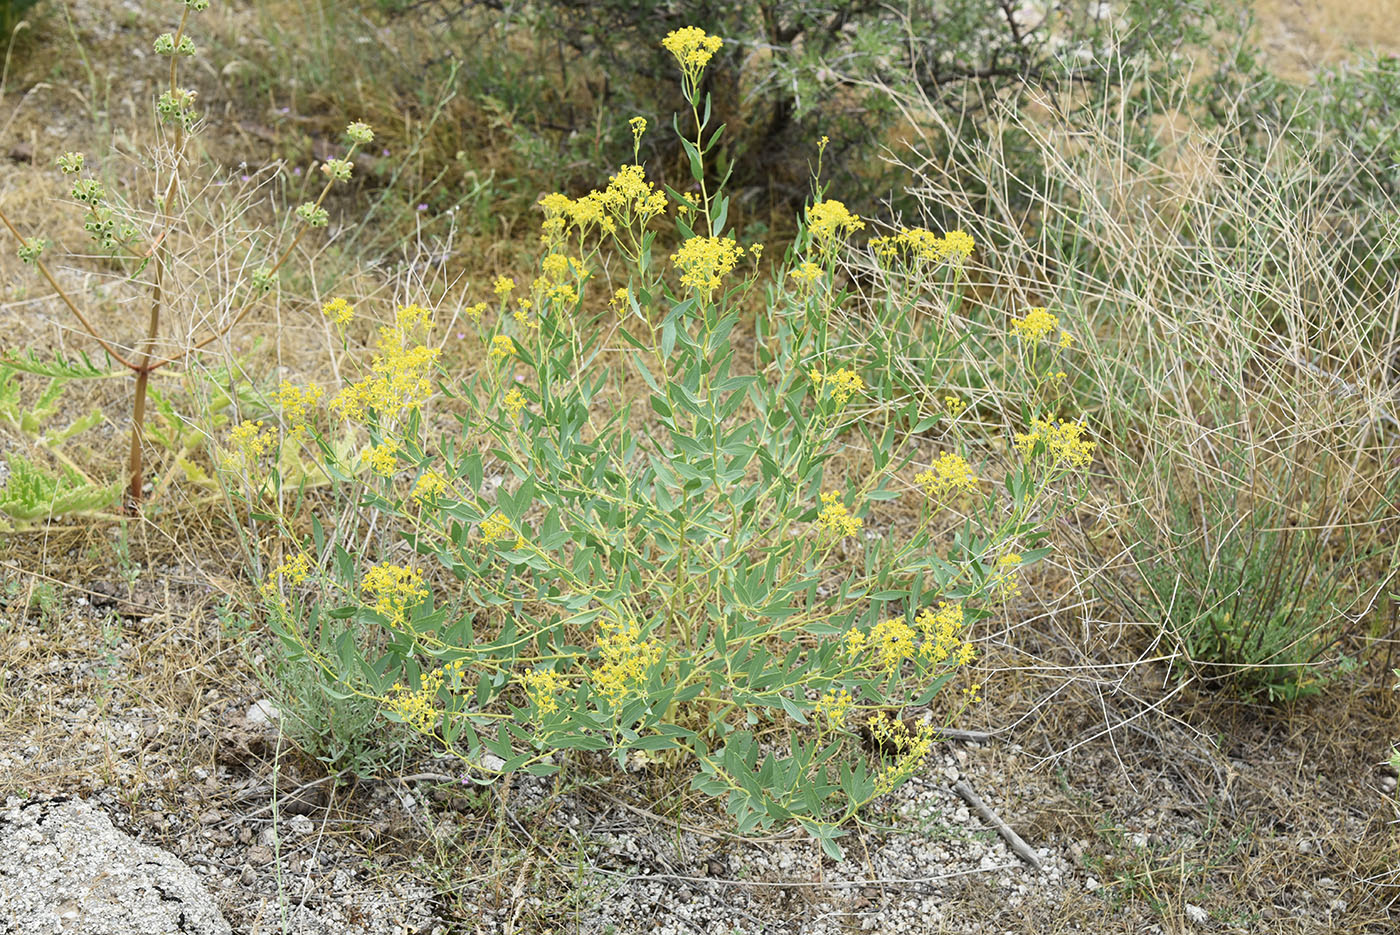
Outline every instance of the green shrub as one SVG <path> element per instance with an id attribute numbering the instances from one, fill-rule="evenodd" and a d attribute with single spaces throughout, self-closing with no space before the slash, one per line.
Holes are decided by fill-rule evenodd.
<path id="1" fill-rule="evenodd" d="M 726 38 L 705 76 L 719 122 L 727 127 L 713 171 L 731 170 L 742 208 L 802 204 L 809 168 L 802 143 L 825 134 L 832 139 L 827 164 L 848 200 L 862 204 L 903 189 L 899 176 L 883 171 L 878 155 L 886 142 L 900 149 L 912 122 L 925 143 L 937 141 L 944 156 L 954 139 L 982 139 L 997 128 L 987 120 L 994 101 L 1022 99 L 1024 91 L 1116 83 L 1120 78 L 1108 65 L 1110 48 L 1171 73 L 1185 60 L 1180 53 L 1236 21 L 1231 0 L 1137 0 L 1112 6 L 1089 0 L 1061 4 L 1013 5 L 996 0 L 922 0 L 896 8 L 863 0 L 789 2 L 693 0 L 559 0 L 502 8 L 495 0 L 454 0 L 429 7 L 433 21 L 453 24 L 456 49 L 490 48 L 483 61 L 465 60 L 475 99 L 503 102 L 514 132 L 542 140 L 537 157 L 556 153 L 557 167 L 619 162 L 626 151 L 625 138 L 604 136 L 605 114 L 623 112 L 659 119 L 684 106 L 670 79 L 669 62 L 651 39 L 658 32 L 691 23 Z M 916 113 L 897 106 L 895 96 L 917 90 L 933 107 Z M 1040 173 L 1028 164 L 1015 167 L 1028 181 Z M 646 147 L 649 158 L 670 156 Z"/>
<path id="2" fill-rule="evenodd" d="M 664 41 L 682 67 L 694 195 L 657 189 L 637 163 L 620 168 L 605 188 L 574 199 L 558 193 L 541 198 L 543 254 L 528 286 L 501 276 L 490 298 L 450 314 L 409 303 L 378 330 L 367 374 L 328 397 L 319 387 L 283 386 L 281 429 L 244 422 L 229 439 L 230 481 L 254 522 L 276 524 L 282 553 L 262 583 L 270 620 L 292 665 L 331 700 L 372 699 L 389 718 L 483 783 L 519 769 L 546 775 L 565 768 L 569 751 L 596 751 L 629 765 L 659 761 L 694 771 L 693 787 L 722 800 L 742 831 L 797 821 L 836 855 L 841 824 L 912 774 L 936 737 L 936 724 L 891 716 L 928 704 L 941 722 L 978 696 L 975 682 L 952 700 L 938 696 L 972 657 L 975 625 L 1015 592 L 1022 567 L 1044 556 L 1041 526 L 1093 455 L 1084 426 L 1029 407 L 1010 462 L 969 463 L 974 428 L 958 407 L 905 394 L 867 331 L 900 327 L 935 358 L 961 341 L 955 321 L 912 314 L 911 299 L 920 289 L 956 297 L 972 238 L 909 228 L 877 242 L 876 259 L 901 283 L 863 317 L 843 317 L 836 265 L 864 221 L 819 189 L 765 299 L 755 295 L 761 246 L 742 247 L 728 231 L 729 195 L 706 171 L 718 134 L 701 79 L 717 38 L 682 29 Z M 356 322 L 349 302 L 336 299 L 323 309 L 349 339 Z M 747 356 L 734 339 L 755 308 L 761 339 Z M 331 500 L 301 501 L 304 478 L 329 479 Z M 665 218 L 677 239 L 668 264 L 657 226 Z M 630 127 L 638 151 L 646 121 L 634 117 Z M 861 752 L 860 730 L 875 736 L 874 752 Z M 444 351 L 442 333 L 464 333 Z"/>

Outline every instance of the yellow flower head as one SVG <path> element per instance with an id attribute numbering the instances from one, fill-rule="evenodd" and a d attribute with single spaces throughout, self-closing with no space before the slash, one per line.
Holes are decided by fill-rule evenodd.
<path id="1" fill-rule="evenodd" d="M 244 420 L 230 431 L 228 443 L 229 450 L 224 459 L 224 465 L 227 469 L 246 471 L 254 465 L 269 452 L 275 440 L 274 436 L 270 430 L 265 430 L 263 421 Z"/>
<path id="2" fill-rule="evenodd" d="M 848 713 L 853 704 L 853 699 L 849 691 L 845 689 L 830 689 L 819 698 L 815 706 L 816 713 L 820 716 L 824 716 L 831 725 L 838 727 L 843 726 Z"/>
<path id="3" fill-rule="evenodd" d="M 304 390 L 286 380 L 280 384 L 277 396 L 277 402 L 282 411 L 284 421 L 290 429 L 292 438 L 299 438 L 303 436 L 309 424 L 314 418 L 316 409 L 324 394 L 324 390 L 314 382 L 308 385 Z"/>
<path id="4" fill-rule="evenodd" d="M 842 368 L 825 375 L 815 368 L 808 375 L 819 391 L 824 386 L 831 399 L 839 406 L 845 405 L 851 397 L 862 392 L 865 386 L 861 378 L 854 369 Z"/>
<path id="5" fill-rule="evenodd" d="M 915 478 L 915 482 L 921 486 L 929 498 L 936 501 L 942 501 L 959 492 L 976 492 L 978 480 L 967 461 L 959 454 L 944 452 L 939 455 L 930 469 L 920 473 Z"/>
<path id="6" fill-rule="evenodd" d="M 419 688 L 413 691 L 397 682 L 391 687 L 389 695 L 384 699 L 385 706 L 398 716 L 413 730 L 426 734 L 432 731 L 438 716 L 435 703 L 443 682 L 444 670 L 433 670 L 419 676 Z"/>
<path id="7" fill-rule="evenodd" d="M 675 57 L 680 65 L 684 75 L 692 86 L 698 83 L 699 77 L 713 56 L 722 46 L 723 42 L 721 38 L 707 34 L 704 30 L 698 27 L 689 26 L 668 33 L 662 40 L 662 46 Z"/>
<path id="8" fill-rule="evenodd" d="M 414 500 L 421 504 L 427 503 L 435 500 L 442 494 L 447 491 L 449 486 L 445 477 L 436 471 L 432 470 L 427 470 L 418 478 L 411 495 Z"/>
<path id="9" fill-rule="evenodd" d="M 846 507 L 840 501 L 839 494 L 835 492 L 826 492 L 821 495 L 822 508 L 818 516 L 817 522 L 819 527 L 833 532 L 842 537 L 857 535 L 863 524 L 862 520 L 850 514 Z"/>
<path id="10" fill-rule="evenodd" d="M 1053 466 L 1067 465 L 1072 468 L 1087 468 L 1092 461 L 1094 442 L 1085 437 L 1087 430 L 1083 423 L 1061 421 L 1057 424 L 1052 420 L 1034 420 L 1030 432 L 1015 434 L 1015 445 L 1026 457 L 1030 457 L 1036 450 L 1038 444 L 1042 446 L 1041 450 L 1051 461 Z"/>
<path id="11" fill-rule="evenodd" d="M 954 230 L 944 235 L 944 254 L 951 262 L 959 263 L 966 259 L 975 250 L 975 242 L 972 236 L 961 230 Z"/>
<path id="12" fill-rule="evenodd" d="M 687 239 L 670 259 L 682 270 L 681 283 L 708 298 L 721 284 L 722 277 L 733 270 L 744 251 L 732 238 L 698 237 Z"/>
<path id="13" fill-rule="evenodd" d="M 517 534 L 513 528 L 510 519 L 500 512 L 495 513 L 481 522 L 480 528 L 483 544 L 489 546 Z"/>
<path id="14" fill-rule="evenodd" d="M 307 581 L 312 571 L 312 565 L 309 556 L 303 553 L 298 553 L 269 572 L 261 588 L 262 595 L 271 600 L 276 600 L 280 586 L 295 587 Z"/>
<path id="15" fill-rule="evenodd" d="M 343 298 L 338 297 L 324 303 L 321 310 L 323 315 L 329 318 L 337 325 L 343 325 L 348 323 L 354 318 L 354 311 L 351 305 Z"/>
<path id="16" fill-rule="evenodd" d="M 790 272 L 789 276 L 802 286 L 809 286 L 822 276 L 823 271 L 818 264 L 809 261 L 802 263 Z"/>
<path id="17" fill-rule="evenodd" d="M 815 244 L 823 250 L 841 240 L 844 236 L 864 228 L 864 223 L 858 216 L 851 213 L 842 202 L 835 200 L 822 200 L 808 207 L 806 213 L 807 227 Z"/>
<path id="18" fill-rule="evenodd" d="M 518 387 L 512 387 L 505 397 L 503 403 L 506 410 L 512 421 L 518 422 L 521 414 L 527 406 L 527 399 Z"/>
<path id="19" fill-rule="evenodd" d="M 615 623 L 604 623 L 604 636 L 598 640 L 599 664 L 593 675 L 593 680 L 599 692 L 615 706 L 645 682 L 653 665 L 661 659 L 661 647 L 654 641 L 642 639 L 640 628 L 634 621 L 627 624 Z"/>
<path id="20" fill-rule="evenodd" d="M 943 663 L 951 657 L 958 665 L 965 648 L 969 654 L 972 647 L 961 638 L 964 621 L 963 605 L 940 602 L 936 608 L 926 608 L 917 615 L 915 622 L 921 637 L 919 651 L 920 658 L 932 664 Z"/>
<path id="21" fill-rule="evenodd" d="M 903 660 L 913 658 L 915 653 L 915 631 L 901 618 L 890 618 L 876 625 L 871 631 L 870 638 L 875 654 L 875 661 L 882 668 L 889 670 L 897 668 Z"/>
<path id="22" fill-rule="evenodd" d="M 1036 307 L 1028 310 L 1024 318 L 1012 318 L 1012 333 L 1019 338 L 1032 342 L 1040 340 L 1058 327 L 1059 323 L 1058 317 L 1049 313 L 1044 307 Z"/>
<path id="23" fill-rule="evenodd" d="M 494 282 L 493 290 L 495 295 L 503 300 L 506 297 L 512 292 L 516 285 L 514 279 L 503 275 L 497 277 Z"/>
<path id="24" fill-rule="evenodd" d="M 645 171 L 641 165 L 623 165 L 615 175 L 610 176 L 607 188 L 602 193 L 595 193 L 599 204 L 625 225 L 629 225 L 634 219 L 645 221 L 664 212 L 667 204 L 666 195 L 645 179 Z"/>
<path id="25" fill-rule="evenodd" d="M 364 451 L 361 458 L 362 463 L 367 463 L 375 473 L 385 477 L 391 477 L 395 471 L 397 455 L 399 451 L 398 445 L 392 441 L 386 441 L 376 446 L 372 446 Z"/>
<path id="26" fill-rule="evenodd" d="M 1021 590 L 1017 577 L 1017 573 L 1023 561 L 1022 555 L 1013 552 L 1005 554 L 999 558 L 990 580 L 989 584 L 992 591 L 1002 597 L 1014 597 L 1020 594 Z"/>
<path id="27" fill-rule="evenodd" d="M 565 680 L 555 671 L 544 669 L 533 669 L 522 674 L 519 679 L 529 700 L 534 704 L 539 715 L 555 714 L 559 709 L 556 695 L 567 687 Z"/>
<path id="28" fill-rule="evenodd" d="M 504 360 L 515 352 L 515 345 L 513 341 L 509 336 L 502 335 L 498 335 L 492 338 L 489 353 L 490 358 L 498 363 Z"/>
<path id="29" fill-rule="evenodd" d="M 852 628 L 844 633 L 842 637 L 842 644 L 849 659 L 854 660 L 867 646 L 867 637 L 864 632 L 856 628 Z"/>
<path id="30" fill-rule="evenodd" d="M 362 581 L 362 590 L 368 593 L 373 599 L 372 607 L 396 625 L 407 622 L 409 612 L 429 595 L 421 573 L 412 567 L 383 563 L 370 568 Z"/>

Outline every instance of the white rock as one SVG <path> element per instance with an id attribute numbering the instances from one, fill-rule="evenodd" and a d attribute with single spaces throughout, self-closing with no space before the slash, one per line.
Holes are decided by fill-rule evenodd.
<path id="1" fill-rule="evenodd" d="M 232 930 L 192 869 L 168 852 L 142 843 L 115 828 L 105 812 L 80 799 L 27 802 L 11 798 L 0 816 L 0 879 L 7 881 L 0 889 L 0 920 L 14 926 L 5 930 L 28 933 L 53 932 L 55 916 L 61 921 L 63 932 L 73 935 L 128 935 L 132 933 L 182 932 L 191 935 L 228 935 Z"/>
<path id="2" fill-rule="evenodd" d="M 1187 917 L 1193 924 L 1202 925 L 1209 921 L 1209 913 L 1201 907 L 1189 903 L 1185 905 L 1184 911 Z"/>
<path id="3" fill-rule="evenodd" d="M 270 699 L 261 699 L 254 702 L 248 709 L 245 716 L 247 721 L 254 724 L 274 723 L 280 720 L 281 715 L 279 710 Z"/>

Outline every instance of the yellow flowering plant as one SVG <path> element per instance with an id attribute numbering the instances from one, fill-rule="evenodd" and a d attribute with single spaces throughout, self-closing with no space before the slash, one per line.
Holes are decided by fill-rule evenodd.
<path id="1" fill-rule="evenodd" d="M 1010 501 L 958 452 L 933 461 L 896 411 L 896 383 L 829 328 L 834 267 L 865 223 L 838 201 L 815 197 L 787 259 L 760 318 L 765 351 L 745 361 L 731 340 L 757 273 L 739 265 L 756 253 L 729 233 L 724 188 L 706 186 L 708 100 L 696 97 L 712 36 L 667 39 L 681 65 L 696 132 L 682 141 L 700 194 L 658 193 L 638 166 L 622 168 L 601 192 L 541 198 L 541 258 L 529 316 L 522 322 L 509 276 L 494 281 L 494 305 L 475 317 L 474 371 L 451 379 L 433 351 L 434 315 L 410 305 L 382 332 L 364 378 L 332 395 L 326 409 L 364 437 L 371 471 L 353 470 L 319 430 L 283 440 L 320 456 L 322 470 L 345 484 L 345 513 L 333 524 L 314 516 L 310 536 L 298 536 L 291 517 L 278 517 L 288 558 L 263 584 L 269 617 L 292 658 L 319 677 L 328 696 L 373 699 L 389 719 L 461 761 L 478 783 L 518 770 L 548 775 L 567 767 L 570 750 L 690 764 L 693 787 L 722 801 L 741 832 L 796 821 L 836 856 L 844 825 L 915 771 L 937 736 L 933 723 L 910 730 L 886 712 L 932 705 L 939 719 L 953 718 L 969 700 L 937 701 L 941 689 L 975 658 L 973 628 L 1005 594 L 1000 557 L 1016 550 L 1019 568 L 1041 556 L 1039 523 L 1054 504 L 1032 480 L 1009 482 Z M 378 550 L 352 546 L 343 532 L 367 516 L 397 531 L 397 541 Z M 900 499 L 918 504 L 920 520 L 910 534 L 890 534 L 892 512 Z M 663 218 L 679 240 L 667 266 L 653 248 Z M 868 728 L 884 739 L 875 753 L 863 752 L 857 735 Z M 453 413 L 456 429 L 422 415 L 432 405 Z"/>

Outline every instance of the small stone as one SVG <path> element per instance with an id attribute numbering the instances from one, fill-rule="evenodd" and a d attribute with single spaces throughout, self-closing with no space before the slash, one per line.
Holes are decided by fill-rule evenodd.
<path id="1" fill-rule="evenodd" d="M 270 847 L 260 844 L 248 848 L 247 859 L 250 865 L 255 866 L 263 866 L 270 862 L 273 858 L 273 853 Z"/>
<path id="2" fill-rule="evenodd" d="M 1209 921 L 1209 913 L 1201 907 L 1189 903 L 1185 905 L 1184 911 L 1187 917 L 1193 924 L 1202 925 Z"/>
<path id="3" fill-rule="evenodd" d="M 1389 775 L 1383 775 L 1380 780 L 1379 784 L 1383 792 L 1387 793 L 1391 793 L 1395 791 L 1397 787 L 1397 777 Z"/>
<path id="4" fill-rule="evenodd" d="M 201 825 L 208 826 L 219 823 L 223 818 L 222 814 L 217 808 L 203 812 L 199 817 L 199 821 Z"/>
<path id="5" fill-rule="evenodd" d="M 272 723 L 280 720 L 280 711 L 270 699 L 261 699 L 254 702 L 247 710 L 245 718 L 249 723 L 255 725 Z"/>
<path id="6" fill-rule="evenodd" d="M 290 820 L 289 827 L 291 832 L 296 835 L 305 835 L 310 833 L 314 830 L 314 826 L 311 820 L 304 815 L 297 815 Z"/>

